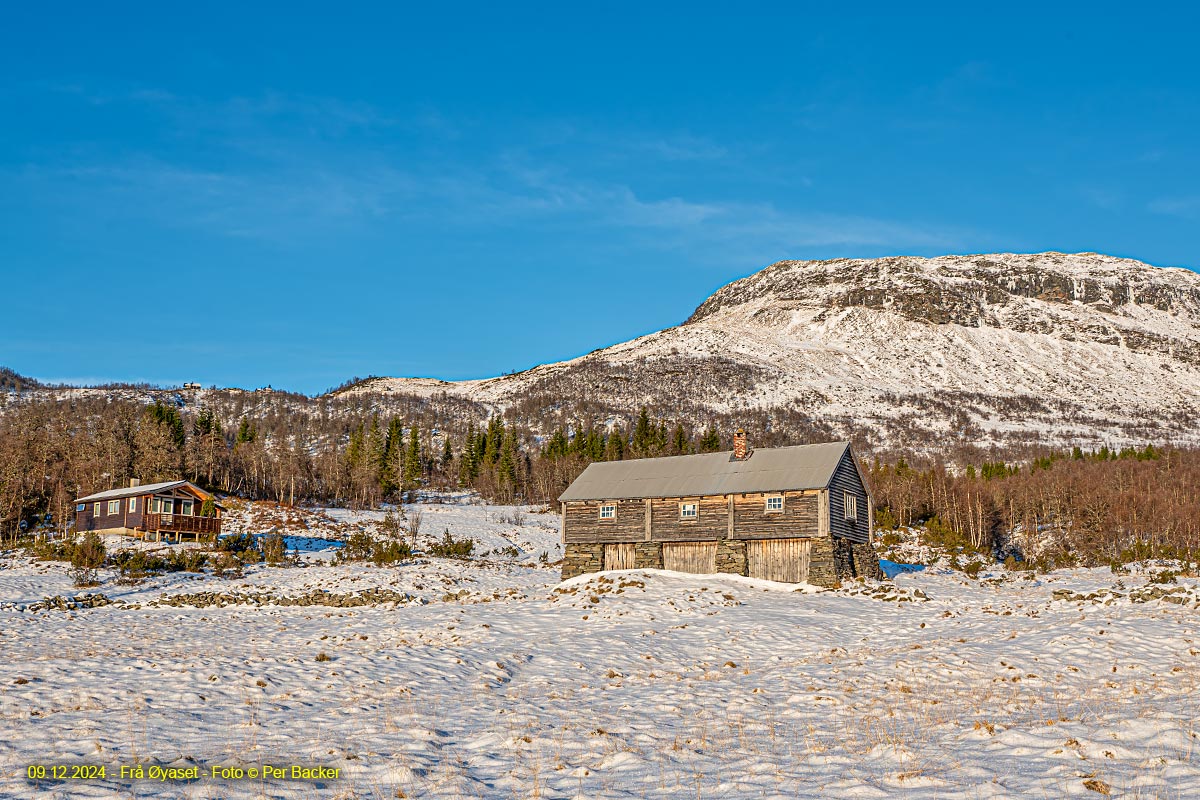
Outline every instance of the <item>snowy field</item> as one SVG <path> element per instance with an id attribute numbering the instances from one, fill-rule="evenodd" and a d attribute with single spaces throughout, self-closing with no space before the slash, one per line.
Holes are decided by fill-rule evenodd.
<path id="1" fill-rule="evenodd" d="M 74 590 L 66 566 L 10 554 L 0 559 L 0 796 L 43 798 L 458 798 L 797 798 L 1200 797 L 1200 590 L 1193 579 L 1147 585 L 1148 574 L 1081 570 L 1036 577 L 998 571 L 970 581 L 960 573 L 933 570 L 826 592 L 739 578 L 642 571 L 604 573 L 559 584 L 552 562 L 558 559 L 555 515 L 460 503 L 422 506 L 421 544 L 450 532 L 479 541 L 471 561 L 423 558 L 391 567 L 333 563 L 334 540 L 354 529 L 373 529 L 383 515 L 241 507 L 230 527 L 286 530 L 306 566 L 247 568 L 242 578 L 173 573 L 123 587 L 106 571 L 100 588 Z M 305 765 L 339 770 L 337 779 L 121 780 L 118 769 L 136 764 L 206 772 L 217 766 Z M 29 781 L 28 766 L 106 765 L 105 779 Z M 322 590 L 341 600 L 386 588 L 392 600 L 361 605 L 282 605 Z M 113 603 L 74 610 L 41 607 L 44 597 L 100 592 Z M 176 604 L 206 593 L 259 597 L 258 604 Z"/>

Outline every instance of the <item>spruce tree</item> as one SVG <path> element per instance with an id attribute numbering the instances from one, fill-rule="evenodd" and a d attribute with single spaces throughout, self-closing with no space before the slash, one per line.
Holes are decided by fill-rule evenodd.
<path id="1" fill-rule="evenodd" d="M 638 457 L 644 457 L 649 455 L 654 445 L 655 434 L 650 421 L 647 408 L 643 406 L 640 410 L 634 429 L 631 446 L 634 455 Z"/>
<path id="2" fill-rule="evenodd" d="M 675 429 L 672 438 L 672 445 L 671 450 L 673 454 L 678 455 L 688 454 L 691 450 L 689 440 L 681 422 Z"/>
<path id="3" fill-rule="evenodd" d="M 509 488 L 515 487 L 516 481 L 516 447 L 514 434 L 509 430 L 505 435 L 497 461 L 497 479 L 501 486 L 505 486 Z"/>
<path id="4" fill-rule="evenodd" d="M 419 485 L 422 475 L 422 466 L 418 426 L 415 424 L 411 426 L 407 452 L 406 451 L 403 468 L 403 482 L 406 489 L 413 489 Z"/>
<path id="5" fill-rule="evenodd" d="M 700 452 L 705 453 L 719 452 L 721 449 L 721 439 L 719 431 L 715 426 L 711 426 L 705 432 L 701 438 L 699 444 L 699 448 Z"/>
<path id="6" fill-rule="evenodd" d="M 624 459 L 625 455 L 625 444 L 622 433 L 619 427 L 614 427 L 608 436 L 605 444 L 604 455 L 604 461 L 619 461 Z"/>
<path id="7" fill-rule="evenodd" d="M 402 479 L 404 445 L 402 424 L 399 418 L 392 418 L 386 431 L 383 461 L 383 469 L 381 479 L 381 490 L 385 496 L 390 496 L 401 487 Z"/>
<path id="8" fill-rule="evenodd" d="M 493 417 L 490 421 L 487 429 L 482 462 L 489 467 L 497 464 L 505 435 L 505 428 L 502 420 L 498 417 Z"/>
<path id="9" fill-rule="evenodd" d="M 240 444 L 254 441 L 256 437 L 256 428 L 252 426 L 249 420 L 244 417 L 241 421 L 238 431 L 235 438 L 235 443 Z"/>

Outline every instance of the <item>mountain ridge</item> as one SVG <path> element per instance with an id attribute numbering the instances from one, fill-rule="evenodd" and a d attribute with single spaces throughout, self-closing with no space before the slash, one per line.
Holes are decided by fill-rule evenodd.
<path id="1" fill-rule="evenodd" d="M 890 439 L 905 439 L 904 427 L 930 437 L 955 433 L 993 444 L 1045 441 L 1057 444 L 1147 440 L 1198 442 L 1194 424 L 1200 400 L 1200 275 L 1184 268 L 1160 267 L 1102 254 L 1049 252 L 778 262 L 718 289 L 679 325 L 569 359 L 509 375 L 465 381 L 379 377 L 342 390 L 342 394 L 445 393 L 479 402 L 496 414 L 531 406 L 672 407 L 698 421 L 705 414 L 790 409 L 829 423 L 840 434 L 862 427 L 882 429 Z"/>

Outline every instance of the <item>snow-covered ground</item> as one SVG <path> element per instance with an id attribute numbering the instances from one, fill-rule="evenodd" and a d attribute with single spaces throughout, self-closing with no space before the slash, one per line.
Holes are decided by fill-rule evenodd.
<path id="1" fill-rule="evenodd" d="M 1090 797 L 1186 798 L 1200 796 L 1200 589 L 1192 578 L 1146 587 L 1147 575 L 1077 569 L 1040 577 L 997 571 L 972 579 L 932 568 L 882 585 L 858 583 L 828 592 L 738 578 L 644 571 L 606 573 L 561 583 L 538 556 L 557 543 L 555 516 L 457 503 L 423 507 L 423 533 L 476 537 L 489 556 L 469 561 L 424 558 L 394 567 L 332 563 L 316 544 L 341 526 L 373 525 L 379 515 L 247 508 L 236 513 L 253 530 L 274 513 L 307 543 L 306 567 L 249 567 L 241 579 L 173 573 L 127 588 L 108 573 L 98 589 L 74 590 L 65 567 L 11 555 L 0 561 L 0 797 L 338 798 L 461 797 L 683 798 Z M 141 781 L 116 778 L 120 764 L 177 766 L 323 765 L 340 770 L 338 778 L 314 781 L 251 780 Z M 162 598 L 203 592 L 295 598 L 320 588 L 344 596 L 385 587 L 412 600 L 346 607 L 319 605 L 169 605 Z M 30 764 L 106 764 L 107 779 L 29 782 Z M 47 595 L 99 592 L 122 603 L 77 610 L 28 608 Z"/>

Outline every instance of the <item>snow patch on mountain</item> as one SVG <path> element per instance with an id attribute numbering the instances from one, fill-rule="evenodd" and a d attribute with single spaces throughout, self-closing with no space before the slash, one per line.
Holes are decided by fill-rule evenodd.
<path id="1" fill-rule="evenodd" d="M 684 324 L 565 361 L 498 378 L 455 382 L 399 378 L 374 378 L 343 391 L 358 394 L 453 394 L 479 403 L 496 413 L 543 394 L 564 403 L 585 399 L 620 407 L 632 401 L 668 409 L 684 398 L 695 416 L 751 409 L 795 408 L 849 433 L 867 427 L 891 436 L 950 436 L 980 444 L 1043 440 L 1048 443 L 1121 444 L 1147 440 L 1200 443 L 1195 421 L 1200 404 L 1200 275 L 1187 269 L 1154 267 L 1141 262 L 1096 254 L 1043 253 L 780 262 L 716 291 Z"/>

